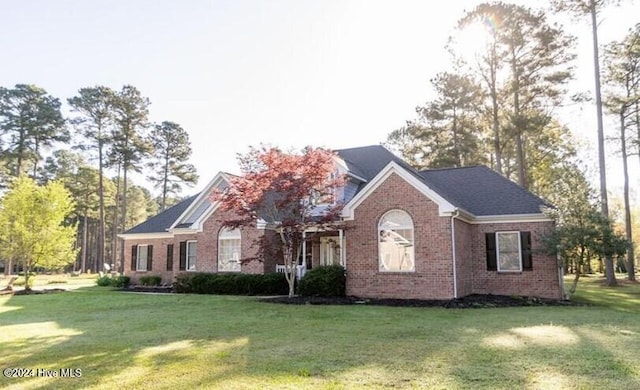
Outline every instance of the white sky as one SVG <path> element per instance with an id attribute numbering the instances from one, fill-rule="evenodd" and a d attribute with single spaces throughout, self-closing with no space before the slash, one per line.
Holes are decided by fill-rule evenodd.
<path id="1" fill-rule="evenodd" d="M 103 84 L 119 90 L 124 83 L 134 85 L 151 100 L 150 119 L 156 122 L 167 120 L 179 123 L 189 132 L 194 152 L 192 161 L 201 175 L 198 190 L 220 170 L 237 172 L 235 154 L 263 141 L 286 148 L 313 145 L 335 149 L 381 143 L 389 133 L 415 117 L 415 108 L 433 96 L 428 79 L 449 68 L 449 56 L 443 48 L 458 19 L 481 1 L 465 0 L 450 1 L 296 0 L 111 0 L 4 0 L 0 2 L 0 86 L 11 87 L 17 83 L 34 83 L 64 101 L 83 87 Z M 640 22 L 640 2 L 628 0 L 620 7 L 611 7 L 604 12 L 600 30 L 601 43 L 622 38 L 635 23 Z M 567 30 L 579 37 L 576 89 L 583 91 L 593 90 L 590 30 L 587 20 L 575 21 L 565 19 Z M 566 123 L 588 145 L 595 143 L 595 110 L 592 104 L 565 111 Z M 608 153 L 610 186 L 620 186 L 619 167 L 614 164 L 615 155 Z M 547 1 L 518 2 L 529 5 L 547 5 Z M 592 149 L 586 153 L 594 167 L 596 159 Z M 638 185 L 636 174 L 632 185 Z"/>

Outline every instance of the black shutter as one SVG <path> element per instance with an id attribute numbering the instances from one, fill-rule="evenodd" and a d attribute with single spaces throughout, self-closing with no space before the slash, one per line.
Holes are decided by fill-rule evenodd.
<path id="1" fill-rule="evenodd" d="M 486 250 L 486 254 L 487 270 L 497 270 L 496 244 L 496 233 L 485 233 Z"/>
<path id="2" fill-rule="evenodd" d="M 179 252 L 180 250 L 179 257 L 179 270 L 183 271 L 186 270 L 186 241 L 182 241 L 181 243 L 180 241 L 180 245 Z"/>
<path id="3" fill-rule="evenodd" d="M 173 255 L 174 245 L 172 244 L 168 244 L 167 247 L 167 259 L 166 270 L 169 271 L 173 271 Z"/>
<path id="4" fill-rule="evenodd" d="M 153 250 L 153 245 L 148 245 L 147 265 L 147 271 L 152 271 L 153 267 L 152 269 Z"/>
<path id="5" fill-rule="evenodd" d="M 521 231 L 520 234 L 521 244 L 521 248 L 522 264 L 523 270 L 528 270 L 528 271 L 532 270 L 532 261 L 531 238 L 531 233 L 527 231 Z"/>
<path id="6" fill-rule="evenodd" d="M 137 269 L 137 250 L 138 246 L 137 245 L 133 245 L 132 247 L 131 258 L 131 271 L 136 271 Z"/>

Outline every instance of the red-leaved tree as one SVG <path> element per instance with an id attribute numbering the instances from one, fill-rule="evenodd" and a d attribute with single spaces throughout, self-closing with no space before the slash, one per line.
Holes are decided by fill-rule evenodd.
<path id="1" fill-rule="evenodd" d="M 237 157 L 243 175 L 231 177 L 228 189 L 212 193 L 212 200 L 220 202 L 220 209 L 234 216 L 222 221 L 224 226 L 234 228 L 242 226 L 255 228 L 259 222 L 266 223 L 266 227 L 276 232 L 280 238 L 281 251 L 286 270 L 285 274 L 289 287 L 289 297 L 293 297 L 295 280 L 303 233 L 306 229 L 314 227 L 323 230 L 334 230 L 343 204 L 336 196 L 337 190 L 343 183 L 343 178 L 335 174 L 334 153 L 328 150 L 320 148 L 306 147 L 298 154 L 284 152 L 277 148 L 264 146 L 251 147 L 248 153 Z M 268 245 L 269 240 L 263 240 L 261 245 Z"/>

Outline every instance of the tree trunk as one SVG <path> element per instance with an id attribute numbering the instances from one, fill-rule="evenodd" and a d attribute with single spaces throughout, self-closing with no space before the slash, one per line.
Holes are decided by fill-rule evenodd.
<path id="1" fill-rule="evenodd" d="M 624 188 L 625 225 L 626 237 L 630 245 L 627 250 L 627 262 L 626 266 L 628 275 L 628 280 L 635 281 L 634 253 L 632 231 L 631 211 L 630 209 L 629 190 L 628 157 L 626 146 L 626 137 L 625 110 L 622 108 L 620 115 L 620 126 L 621 146 L 621 150 L 623 166 Z"/>
<path id="2" fill-rule="evenodd" d="M 38 163 L 39 143 L 39 139 L 36 134 L 34 138 L 34 160 L 33 175 L 33 179 L 37 181 L 37 169 Z"/>
<path id="3" fill-rule="evenodd" d="M 518 181 L 521 186 L 525 188 L 528 188 L 526 180 L 524 152 L 522 136 L 523 131 L 522 126 L 522 122 L 520 116 L 519 75 L 514 48 L 512 48 L 511 53 L 512 57 L 511 59 L 513 96 L 513 115 L 512 124 L 515 134 L 517 167 L 518 171 Z"/>
<path id="4" fill-rule="evenodd" d="M 499 127 L 499 112 L 497 86 L 497 66 L 496 61 L 495 43 L 493 44 L 492 51 L 490 82 L 490 91 L 492 107 L 492 124 L 494 140 L 494 151 L 496 162 L 495 168 L 498 173 L 503 174 L 502 164 L 501 145 Z"/>
<path id="5" fill-rule="evenodd" d="M 162 206 L 161 211 L 164 211 L 166 208 L 167 189 L 168 183 L 168 172 L 169 158 L 168 154 L 169 153 L 165 154 L 165 160 L 163 177 L 163 181 L 162 202 Z"/>
<path id="6" fill-rule="evenodd" d="M 98 195 L 99 197 L 99 218 L 97 236 L 97 243 L 96 264 L 103 264 L 105 259 L 105 221 L 104 198 L 103 169 L 104 171 L 103 160 L 103 150 L 102 129 L 100 125 L 98 129 L 98 147 L 99 169 Z"/>
<path id="7" fill-rule="evenodd" d="M 83 232 L 82 247 L 81 268 L 80 266 L 81 273 L 85 273 L 86 271 L 87 256 L 88 240 L 88 222 L 87 211 L 85 210 L 83 221 Z"/>
<path id="8" fill-rule="evenodd" d="M 600 187 L 601 213 L 604 217 L 608 218 L 609 214 L 608 209 L 608 201 L 606 177 L 606 172 L 604 142 L 603 117 L 601 91 L 600 74 L 599 55 L 597 25 L 597 17 L 595 0 L 590 0 L 590 9 L 592 26 L 594 70 L 597 118 L 598 143 Z M 605 265 L 606 283 L 609 287 L 617 284 L 614 269 L 613 260 L 610 256 L 606 256 L 604 260 Z"/>
<path id="9" fill-rule="evenodd" d="M 119 163 L 117 168 L 116 191 L 114 213 L 112 221 L 111 248 L 111 264 L 115 265 L 116 263 L 118 245 L 117 244 L 118 222 L 118 214 L 120 202 L 120 165 Z"/>
<path id="10" fill-rule="evenodd" d="M 127 171 L 128 169 L 126 160 L 123 165 L 123 184 L 122 201 L 121 232 L 126 232 L 127 212 Z M 121 274 L 124 274 L 124 245 L 120 245 L 120 252 L 118 265 L 118 269 Z M 118 240 L 117 236 L 113 239 Z"/>

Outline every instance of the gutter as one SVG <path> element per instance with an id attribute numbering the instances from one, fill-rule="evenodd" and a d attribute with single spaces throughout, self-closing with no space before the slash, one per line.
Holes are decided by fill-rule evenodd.
<path id="1" fill-rule="evenodd" d="M 456 252 L 455 235 L 455 225 L 454 220 L 459 217 L 460 213 L 459 209 L 455 208 L 452 214 L 451 219 L 451 228 L 452 250 L 452 254 L 453 276 L 453 291 L 454 299 L 458 299 L 457 278 Z"/>

